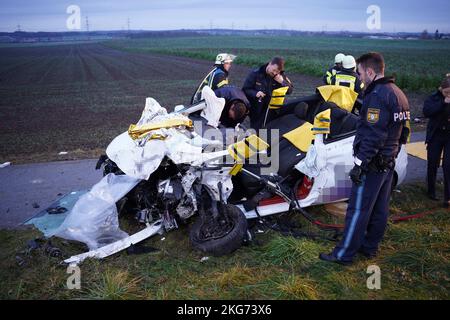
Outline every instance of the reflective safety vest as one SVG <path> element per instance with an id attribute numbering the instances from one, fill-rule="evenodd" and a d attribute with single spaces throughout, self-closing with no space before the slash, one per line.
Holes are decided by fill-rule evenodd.
<path id="1" fill-rule="evenodd" d="M 358 93 L 360 93 L 365 85 L 358 79 L 356 75 L 353 75 L 342 72 L 338 72 L 333 76 L 332 76 L 330 84 L 333 85 L 337 85 L 351 88 L 353 90 Z"/>
<path id="2" fill-rule="evenodd" d="M 325 78 L 325 82 L 324 80 L 325 84 L 326 84 L 330 85 L 331 83 L 331 78 L 336 75 L 337 71 L 337 70 L 333 68 L 333 69 L 328 70 L 326 73 Z"/>
<path id="3" fill-rule="evenodd" d="M 208 86 L 213 90 L 215 90 L 229 84 L 228 75 L 228 73 L 220 68 L 216 67 L 210 71 L 203 80 L 200 84 L 193 96 L 191 100 L 191 104 L 197 103 L 201 98 L 201 93 L 202 89 L 206 86 Z"/>

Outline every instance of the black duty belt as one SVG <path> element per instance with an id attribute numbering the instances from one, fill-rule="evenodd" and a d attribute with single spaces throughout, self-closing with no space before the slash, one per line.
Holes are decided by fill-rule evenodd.
<path id="1" fill-rule="evenodd" d="M 380 172 L 386 172 L 395 168 L 395 158 L 393 157 L 388 157 L 378 154 L 377 154 L 368 165 L 368 169 L 371 171 Z"/>

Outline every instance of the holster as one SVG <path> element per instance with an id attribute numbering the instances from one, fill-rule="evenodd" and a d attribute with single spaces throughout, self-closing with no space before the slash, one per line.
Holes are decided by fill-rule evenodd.
<path id="1" fill-rule="evenodd" d="M 380 172 L 386 172 L 390 170 L 393 170 L 395 166 L 395 158 L 393 157 L 387 157 L 380 154 L 377 154 L 368 165 L 368 169 L 369 171 Z"/>

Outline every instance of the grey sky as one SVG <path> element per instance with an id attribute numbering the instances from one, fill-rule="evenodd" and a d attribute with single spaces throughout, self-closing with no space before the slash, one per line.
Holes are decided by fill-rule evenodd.
<path id="1" fill-rule="evenodd" d="M 450 0 L 412 0 L 390 1 L 386 0 L 332 1 L 317 0 L 307 1 L 281 0 L 276 1 L 256 0 L 224 0 L 220 1 L 194 0 L 113 0 L 107 1 L 67 0 L 0 0 L 0 31 L 15 31 L 19 23 L 23 31 L 67 31 L 66 21 L 69 16 L 66 12 L 68 6 L 73 4 L 80 6 L 82 19 L 81 30 L 85 30 L 85 17 L 89 16 L 90 30 L 119 30 L 127 28 L 127 17 L 131 22 L 131 29 L 158 30 L 172 29 L 223 28 L 248 29 L 278 28 L 300 30 L 334 30 L 369 31 L 366 26 L 366 21 L 369 16 L 366 12 L 368 5 L 378 5 L 381 9 L 381 32 L 420 31 L 427 29 L 432 33 L 437 28 L 442 32 L 450 32 Z"/>

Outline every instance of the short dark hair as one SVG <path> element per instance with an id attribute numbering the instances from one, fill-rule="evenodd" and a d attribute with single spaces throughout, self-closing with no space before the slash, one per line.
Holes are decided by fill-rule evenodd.
<path id="1" fill-rule="evenodd" d="M 238 120 L 243 119 L 247 112 L 247 108 L 245 104 L 241 101 L 236 101 L 231 105 L 230 109 L 234 111 L 235 117 L 236 119 L 234 120 Z"/>
<path id="2" fill-rule="evenodd" d="M 385 64 L 384 57 L 379 53 L 375 52 L 371 52 L 363 55 L 359 57 L 356 61 L 358 64 L 362 65 L 363 69 L 371 68 L 378 74 L 384 73 L 385 69 Z"/>
<path id="3" fill-rule="evenodd" d="M 280 71 L 284 71 L 285 59 L 281 57 L 277 56 L 275 57 L 274 57 L 270 60 L 270 64 L 276 64 L 278 67 Z"/>
<path id="4" fill-rule="evenodd" d="M 442 88 L 440 89 L 445 89 L 450 88 L 450 72 L 449 75 L 448 73 L 442 82 L 440 87 Z"/>

